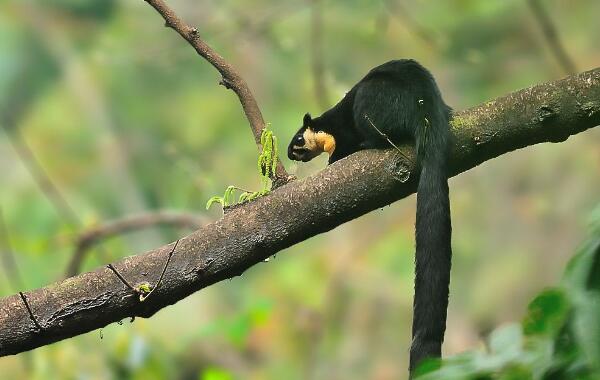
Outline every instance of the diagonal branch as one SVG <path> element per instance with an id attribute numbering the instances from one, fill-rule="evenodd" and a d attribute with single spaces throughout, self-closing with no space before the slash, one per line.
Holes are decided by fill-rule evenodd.
<path id="1" fill-rule="evenodd" d="M 0 261 L 11 286 L 15 290 L 24 287 L 24 281 L 17 263 L 14 250 L 11 244 L 8 228 L 6 224 L 2 207 L 0 207 Z"/>
<path id="2" fill-rule="evenodd" d="M 132 316 L 147 317 L 199 290 L 224 279 L 240 275 L 247 269 L 281 250 L 321 233 L 328 231 L 359 216 L 414 193 L 416 189 L 417 175 L 414 171 L 414 151 L 408 147 L 401 147 L 410 160 L 403 158 L 395 149 L 361 151 L 346 158 L 305 179 L 284 185 L 266 196 L 233 208 L 219 220 L 179 240 L 178 255 L 173 255 L 160 287 L 156 289 L 151 298 L 142 303 L 106 266 L 27 293 L 26 298 L 42 331 L 37 328 L 18 294 L 0 299 L 0 355 L 15 354 L 100 328 L 110 323 Z M 581 74 L 519 91 L 455 114 L 452 124 L 454 138 L 450 172 L 455 175 L 505 153 L 537 143 L 565 141 L 569 136 L 600 125 L 600 67 Z M 119 272 L 135 288 L 147 282 L 147 278 L 159 278 L 173 246 L 166 245 L 140 255 L 128 257 L 118 262 Z"/>
<path id="3" fill-rule="evenodd" d="M 190 26 L 183 22 L 167 4 L 162 0 L 144 0 L 149 4 L 165 19 L 165 26 L 172 28 L 192 46 L 198 54 L 208 61 L 211 65 L 217 69 L 222 76 L 221 84 L 228 89 L 232 89 L 238 97 L 251 128 L 257 145 L 261 150 L 261 134 L 265 124 L 261 111 L 250 89 L 247 84 L 234 67 L 200 38 L 198 29 Z M 287 183 L 291 178 L 287 173 L 278 157 L 277 166 L 273 185 L 278 186 Z"/>
<path id="4" fill-rule="evenodd" d="M 319 106 L 325 110 L 329 105 L 329 93 L 326 85 L 324 57 L 324 18 L 322 6 L 322 0 L 311 0 L 310 40 L 311 66 L 313 78 L 313 86 L 315 97 Z"/>
<path id="5" fill-rule="evenodd" d="M 440 41 L 434 34 L 422 25 L 420 24 L 418 20 L 411 16 L 410 12 L 408 10 L 404 5 L 402 1 L 384 0 L 383 4 L 394 18 L 397 18 L 408 31 L 425 43 L 431 48 L 437 49 L 440 48 Z"/>
<path id="6" fill-rule="evenodd" d="M 66 199 L 36 156 L 19 129 L 5 121 L 2 126 L 5 130 L 10 142 L 18 156 L 38 187 L 50 202 L 60 216 L 70 228 L 75 228 L 82 224 L 75 211 Z"/>
<path id="7" fill-rule="evenodd" d="M 552 53 L 555 57 L 563 70 L 567 74 L 573 74 L 577 72 L 575 63 L 568 54 L 564 46 L 561 42 L 556 28 L 550 17 L 539 0 L 528 0 L 528 4 L 537 22 L 542 30 L 543 36 L 549 46 Z"/>

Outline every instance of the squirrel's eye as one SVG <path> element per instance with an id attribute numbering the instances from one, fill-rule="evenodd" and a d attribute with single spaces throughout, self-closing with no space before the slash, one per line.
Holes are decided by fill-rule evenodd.
<path id="1" fill-rule="evenodd" d="M 317 134 L 323 134 L 326 132 L 322 131 L 317 131 Z"/>

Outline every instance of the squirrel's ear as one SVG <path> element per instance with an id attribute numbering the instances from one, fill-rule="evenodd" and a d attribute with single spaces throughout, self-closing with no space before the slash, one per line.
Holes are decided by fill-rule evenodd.
<path id="1" fill-rule="evenodd" d="M 308 126 L 312 120 L 311 115 L 308 113 L 307 112 L 304 116 L 303 121 L 303 126 Z"/>

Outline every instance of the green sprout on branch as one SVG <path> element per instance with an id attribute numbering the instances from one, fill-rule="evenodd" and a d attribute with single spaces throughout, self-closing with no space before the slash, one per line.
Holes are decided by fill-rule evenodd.
<path id="1" fill-rule="evenodd" d="M 258 172 L 261 179 L 262 188 L 258 191 L 252 191 L 241 188 L 237 186 L 229 185 L 222 196 L 213 196 L 207 202 L 206 207 L 207 211 L 214 203 L 219 203 L 224 208 L 229 207 L 233 205 L 251 201 L 270 192 L 272 185 L 271 178 L 275 176 L 275 172 L 277 164 L 277 157 L 278 153 L 277 142 L 277 138 L 270 129 L 266 125 L 261 134 L 261 139 L 262 151 L 258 157 L 257 164 Z M 242 192 L 236 203 L 235 193 L 237 190 Z"/>

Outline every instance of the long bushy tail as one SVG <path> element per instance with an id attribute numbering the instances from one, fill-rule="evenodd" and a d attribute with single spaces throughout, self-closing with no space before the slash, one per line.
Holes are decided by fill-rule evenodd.
<path id="1" fill-rule="evenodd" d="M 430 108 L 423 104 L 423 123 L 416 132 L 417 155 L 421 170 L 417 196 L 416 231 L 416 254 L 415 258 L 416 270 L 413 321 L 413 338 L 410 355 L 410 373 L 423 358 L 441 356 L 441 347 L 444 337 L 448 303 L 451 260 L 451 227 L 447 163 L 449 135 L 448 117 L 450 112 L 442 102 L 440 107 L 433 103 Z"/>

